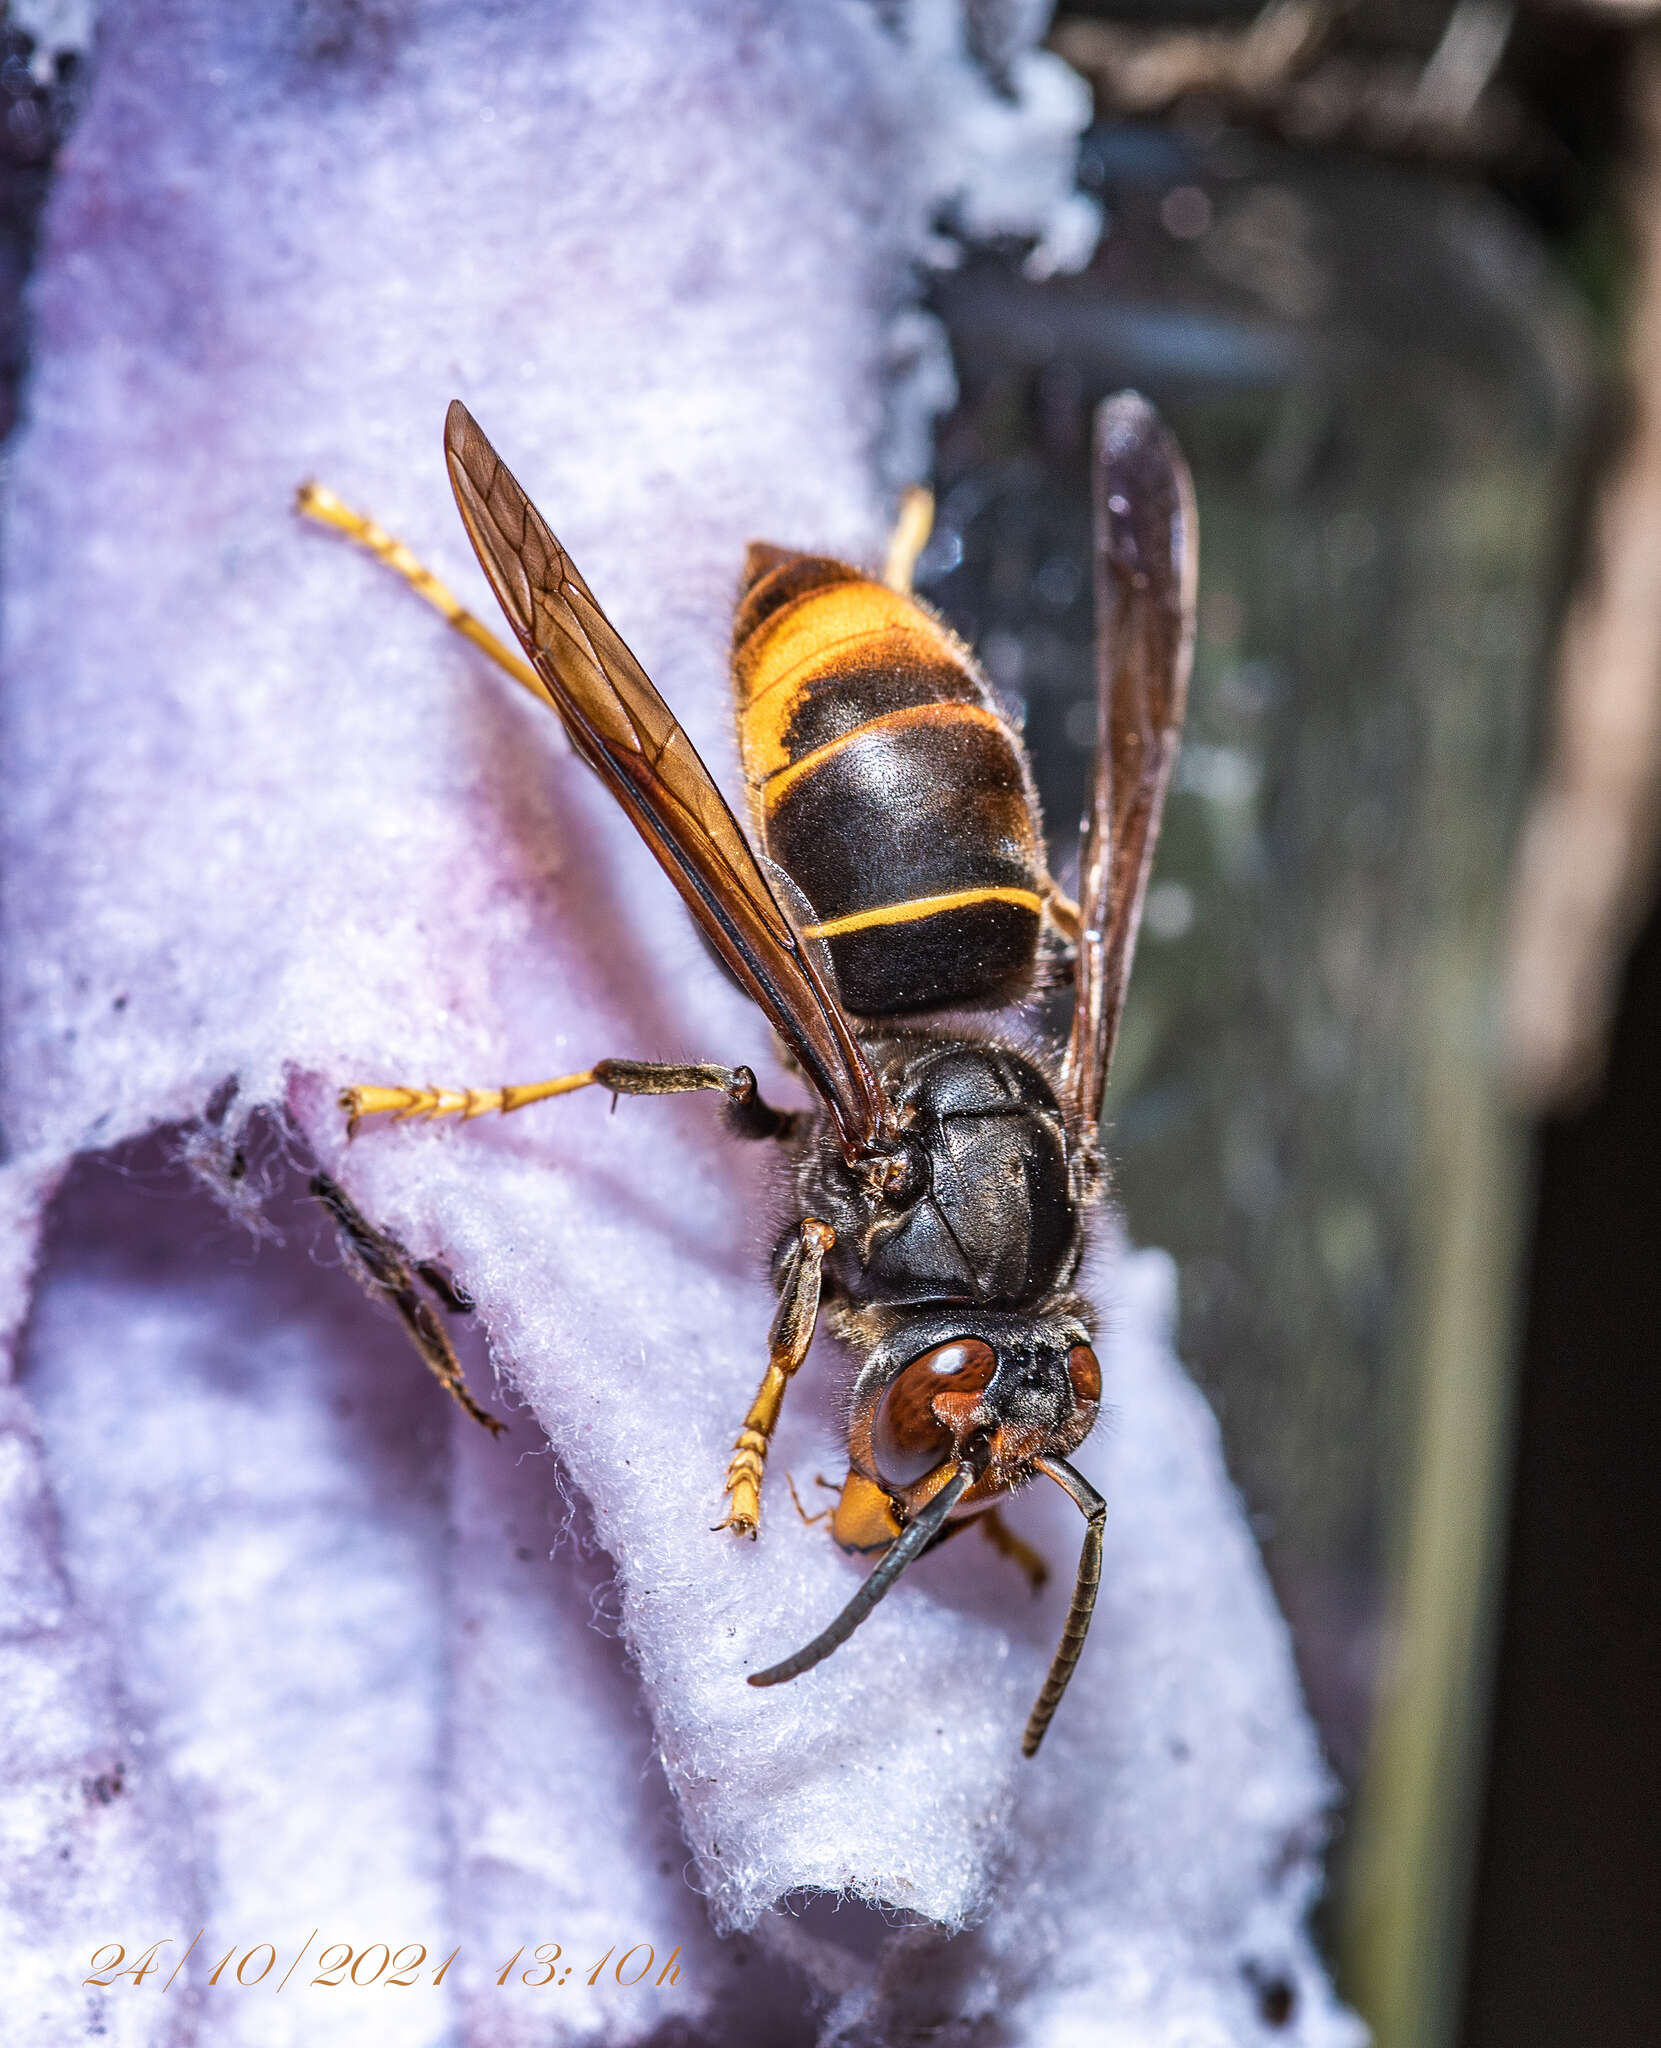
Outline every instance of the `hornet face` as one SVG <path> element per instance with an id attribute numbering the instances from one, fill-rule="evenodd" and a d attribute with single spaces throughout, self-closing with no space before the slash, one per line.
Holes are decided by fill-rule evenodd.
<path id="1" fill-rule="evenodd" d="M 1037 1457 L 1066 1457 L 1087 1438 L 1099 1414 L 1102 1373 L 1080 1318 L 1054 1315 L 1037 1324 L 1030 1318 L 959 1315 L 960 1332 L 940 1337 L 928 1324 L 903 1327 L 859 1376 L 849 1421 L 850 1475 L 833 1531 L 845 1548 L 863 1550 L 886 1544 L 935 1498 L 960 1464 L 975 1474 L 954 1512 L 970 1512 L 1031 1479 Z"/>

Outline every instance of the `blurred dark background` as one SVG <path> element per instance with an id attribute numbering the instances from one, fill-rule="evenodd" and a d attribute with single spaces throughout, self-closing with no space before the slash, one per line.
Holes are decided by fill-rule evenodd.
<path id="1" fill-rule="evenodd" d="M 1547 614 L 1533 691 L 1486 707 L 1525 726 L 1535 831 L 1531 866 L 1511 860 L 1510 1100 L 1528 1132 L 1515 1164 L 1535 1196 L 1520 1212 L 1513 1394 L 1489 1715 L 1467 1752 L 1473 1815 L 1469 1899 L 1448 1981 L 1413 2004 L 1376 2000 L 1344 1927 L 1345 1839 L 1337 1843 L 1339 1900 L 1325 1932 L 1385 2044 L 1648 2043 L 1661 2007 L 1661 1751 L 1653 1732 L 1659 1654 L 1657 1448 L 1661 1441 L 1661 919 L 1653 910 L 1655 764 L 1613 781 L 1602 811 L 1584 730 L 1612 707 L 1592 705 L 1599 664 L 1661 700 L 1658 649 L 1611 614 L 1621 575 L 1597 554 L 1600 497 L 1605 553 L 1645 555 L 1660 486 L 1640 455 L 1653 409 L 1655 240 L 1661 233 L 1661 36 L 1638 7 L 1399 4 L 1228 6 L 1115 1 L 1062 8 L 1051 42 L 1095 80 L 1099 121 L 1082 162 L 1109 207 L 1110 233 L 1095 270 L 1118 264 L 1125 298 L 1194 314 L 1195 246 L 1224 270 L 1230 189 L 1255 176 L 1296 197 L 1317 224 L 1380 237 L 1360 260 L 1386 307 L 1329 260 L 1325 288 L 1339 314 L 1298 305 L 1300 282 L 1260 205 L 1259 265 L 1280 263 L 1283 319 L 1257 331 L 1265 346 L 1324 319 L 1433 358 L 1432 379 L 1469 368 L 1496 343 L 1453 334 L 1482 291 L 1414 272 L 1400 247 L 1437 241 L 1450 193 L 1492 197 L 1572 297 L 1583 349 L 1552 428 L 1518 449 L 1564 515 L 1527 561 Z M 1131 1227 L 1180 1248 L 1185 1350 L 1220 1407 L 1234 1463 L 1259 1521 L 1323 1733 L 1353 1798 L 1365 1790 L 1367 1722 L 1387 1655 L 1366 1642 L 1367 1582 L 1391 1571 L 1382 1527 L 1304 1525 L 1242 1407 L 1237 1362 L 1212 1353 L 1203 1279 L 1181 1249 L 1189 1188 L 1138 1186 L 1138 1119 L 1157 1105 L 1157 1087 L 1126 1104 L 1118 1136 Z M 1192 318 L 1115 338 L 1115 363 L 1154 389 L 1191 445 L 1217 548 L 1216 504 L 1271 523 L 1275 550 L 1300 551 L 1296 517 L 1232 506 L 1195 383 L 1228 381 L 1172 352 L 1217 332 Z M 1321 1341 L 1322 1304 L 1260 1335 L 1285 1439 L 1312 1405 L 1328 1430 L 1343 1369 L 1321 1366 L 1324 1397 L 1272 1359 Z M 1016 319 L 987 314 L 973 279 L 949 282 L 939 300 L 957 343 L 966 404 L 941 437 L 943 481 L 966 458 L 952 438 L 984 396 L 974 349 L 988 316 L 1006 338 Z M 1350 1379 L 1375 1404 L 1373 1481 L 1387 1494 L 1402 1478 L 1389 1453 L 1389 1312 L 1373 1331 L 1350 1317 Z M 1574 801 L 1594 825 L 1627 835 L 1621 907 L 1576 901 Z M 1425 521 L 1436 493 L 1404 481 L 1413 458 L 1369 460 L 1353 419 L 1350 460 L 1369 481 L 1336 517 L 1369 502 L 1385 520 Z M 1413 571 L 1390 578 L 1369 618 L 1366 567 L 1357 583 L 1324 592 L 1361 627 L 1324 650 L 1365 670 Z M 1243 646 L 1262 679 L 1309 622 L 1281 599 L 1274 622 L 1249 616 L 1276 572 L 1260 555 Z M 1516 965 L 1532 900 L 1535 950 L 1580 992 L 1534 1033 L 1516 1011 L 1540 991 Z M 1067 400 L 1065 366 L 1052 358 L 1029 395 L 1036 443 Z M 1366 370 L 1393 437 L 1419 406 L 1378 370 L 1389 343 Z M 1261 1281 L 1296 1231 L 1284 1217 L 1252 1240 L 1251 1273 Z M 1324 1585 L 1296 1553 L 1352 1559 L 1352 1587 Z M 1561 619 L 1578 584 L 1592 622 L 1559 658 Z M 1307 897 L 1320 856 L 1315 833 L 1283 871 Z M 1024 689 L 1037 757 L 1045 758 L 1043 678 Z M 1266 839 L 1271 859 L 1285 849 L 1289 770 Z M 1250 688 L 1251 661 L 1211 677 L 1224 699 Z M 1332 484 L 1330 454 L 1299 479 L 1299 500 Z M 1196 716 L 1206 744 L 1206 630 L 1203 616 Z M 1406 1162 L 1412 1142 L 1372 1155 L 1382 1181 Z M 1505 806 L 1504 776 L 1488 772 L 1467 787 Z M 1654 728 L 1627 705 L 1624 729 L 1638 748 Z M 1543 888 L 1568 900 L 1556 923 L 1536 908 Z M 1342 1486 L 1353 1503 L 1365 1493 L 1359 1453 Z M 1252 1334 L 1225 1314 L 1220 1334 L 1235 1348 Z M 1398 1287 L 1405 1259 L 1385 1258 L 1383 1292 Z M 1051 816 L 1069 817 L 1073 790 L 1054 788 Z M 1307 1180 L 1328 1170 L 1305 1148 L 1295 1155 Z M 1497 399 L 1486 439 L 1517 418 Z M 1170 827 L 1179 863 L 1185 827 L 1179 798 Z M 987 625 L 985 582 L 965 608 Z M 1329 757 L 1311 779 L 1356 773 Z M 1374 1205 L 1391 1253 L 1388 1195 Z M 1609 977 L 1612 1019 L 1591 984 Z"/>
<path id="2" fill-rule="evenodd" d="M 1608 1069 L 1599 1098 L 1576 1114 L 1550 1117 L 1539 1132 L 1537 1206 L 1529 1252 L 1519 1374 L 1515 1466 L 1490 1745 L 1476 1873 L 1462 2033 L 1464 2048 L 1581 2042 L 1623 2048 L 1654 2042 L 1661 2005 L 1661 1747 L 1655 1728 L 1661 1660 L 1657 1473 L 1661 1418 L 1661 919 L 1652 913 L 1625 976 Z"/>
<path id="3" fill-rule="evenodd" d="M 1435 1166 L 1419 1079 L 1426 1047 L 1474 1036 L 1439 1085 L 1457 1096 L 1489 1055 L 1484 995 L 1438 994 L 1431 934 L 1453 955 L 1502 923 L 1513 845 L 1554 750 L 1554 623 L 1589 564 L 1591 510 L 1638 417 L 1631 334 L 1642 314 L 1644 113 L 1643 82 L 1656 53 L 1644 9 L 1463 0 L 1281 0 L 1267 8 L 1123 0 L 1062 8 L 1051 42 L 1094 81 L 1098 110 L 1080 169 L 1109 216 L 1101 252 L 1082 279 L 1027 280 L 1020 249 L 986 252 L 937 285 L 963 392 L 939 437 L 940 528 L 920 571 L 923 589 L 977 641 L 999 687 L 1024 710 L 1060 849 L 1089 758 L 1088 510 L 1080 467 L 1090 403 L 1114 382 L 1139 381 L 1173 416 L 1200 474 L 1208 562 L 1188 778 L 1174 801 L 1115 1094 L 1121 1195 L 1136 1234 L 1173 1247 L 1183 1270 L 1184 1350 L 1215 1401 L 1296 1637 L 1307 1688 L 1348 1800 L 1394 1781 L 1376 1764 L 1375 1713 L 1398 1563 L 1404 1404 L 1432 1417 L 1402 1360 L 1433 1355 L 1413 1330 L 1414 1282 L 1466 1185 Z M 1504 1533 L 1491 1655 L 1481 1613 L 1467 1622 L 1476 1733 L 1467 1748 L 1470 1902 L 1434 1997 L 1373 2015 L 1386 2048 L 1650 2041 L 1661 2006 L 1656 1459 L 1661 1432 L 1661 921 L 1651 912 L 1627 967 L 1619 918 L 1606 945 L 1620 992 L 1605 1065 L 1595 1016 L 1575 1061 L 1526 1092 L 1530 1123 L 1494 1121 L 1477 1181 L 1535 1191 L 1494 1211 L 1501 1309 L 1483 1311 L 1504 1371 L 1488 1385 Z M 0 436 L 13 426 L 27 354 L 25 285 L 54 152 L 74 124 L 76 63 L 41 66 L 27 36 L 0 26 Z M 1345 1805 L 1327 1942 L 1342 1962 L 1348 1945 Z M 1366 957 L 1326 973 L 1345 1001 L 1306 973 L 1350 939 Z M 1630 904 L 1643 902 L 1650 859 L 1634 825 Z"/>
<path id="4" fill-rule="evenodd" d="M 1607 1067 L 1539 1120 L 1517 1360 L 1514 1466 L 1492 1703 L 1458 2039 L 1468 2048 L 1583 2042 L 1618 2048 L 1654 2040 L 1661 2006 L 1661 1750 L 1654 1731 L 1661 1648 L 1657 1447 L 1661 1447 L 1661 918 L 1651 909 L 1621 983 Z M 1581 301 L 1599 345 L 1600 400 L 1578 489 L 1586 499 L 1636 405 L 1621 346 L 1636 294 L 1634 217 L 1653 201 L 1640 158 L 1655 142 L 1634 102 L 1655 38 L 1639 9 L 1518 8 L 1486 94 L 1500 108 L 1485 139 L 1455 131 L 1415 143 L 1404 127 L 1366 137 L 1362 112 L 1309 148 L 1409 162 L 1478 180 L 1524 219 Z M 1449 32 L 1451 9 L 1408 1 L 1339 11 L 1328 55 L 1362 109 L 1368 60 L 1406 79 Z M 1266 93 L 1235 117 L 1286 140 L 1289 99 Z M 1179 10 L 1163 4 L 1140 11 L 1144 20 L 1244 21 L 1256 10 Z M 1587 572 L 1585 545 L 1571 547 L 1566 570 Z M 1138 9 L 1068 10 L 1134 19 Z"/>

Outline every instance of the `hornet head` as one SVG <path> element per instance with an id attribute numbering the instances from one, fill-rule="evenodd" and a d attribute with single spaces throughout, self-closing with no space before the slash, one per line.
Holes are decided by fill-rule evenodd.
<path id="1" fill-rule="evenodd" d="M 883 1549 L 884 1557 L 841 1614 L 818 1638 L 783 1663 L 751 1677 L 751 1684 L 770 1685 L 799 1675 L 839 1648 L 910 1562 L 939 1540 L 952 1518 L 986 1505 L 1040 1471 L 1064 1489 L 1085 1514 L 1088 1526 L 1068 1621 L 1022 1743 L 1025 1755 L 1035 1753 L 1082 1650 L 1099 1582 L 1104 1502 L 1065 1459 L 1086 1438 L 1099 1412 L 1102 1372 L 1081 1318 L 1067 1312 L 1025 1317 L 941 1305 L 925 1318 L 903 1319 L 875 1349 L 855 1385 L 849 1423 L 850 1471 L 832 1527 L 846 1549 Z"/>

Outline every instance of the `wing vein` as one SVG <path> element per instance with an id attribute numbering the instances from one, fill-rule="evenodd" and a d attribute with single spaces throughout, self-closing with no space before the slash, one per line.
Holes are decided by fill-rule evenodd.
<path id="1" fill-rule="evenodd" d="M 828 1107 L 844 1153 L 851 1161 L 891 1149 L 895 1114 L 833 989 L 775 895 L 741 829 L 687 735 L 602 610 L 571 560 L 466 410 L 456 401 L 446 418 L 446 454 L 457 505 L 482 567 L 577 752 L 603 779 L 672 880 L 720 955 L 784 1039 Z"/>
<path id="2" fill-rule="evenodd" d="M 1095 419 L 1094 470 L 1098 725 L 1095 765 L 1080 857 L 1080 923 L 1073 1022 L 1062 1074 L 1062 1098 L 1086 1143 L 1093 1143 L 1128 982 L 1163 805 L 1180 740 L 1193 642 L 1197 532 L 1191 479 L 1179 450 L 1151 404 L 1132 391 L 1105 400 Z"/>

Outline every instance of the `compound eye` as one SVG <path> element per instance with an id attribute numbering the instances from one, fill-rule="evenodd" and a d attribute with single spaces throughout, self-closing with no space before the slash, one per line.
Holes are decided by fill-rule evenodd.
<path id="1" fill-rule="evenodd" d="M 1101 1396 L 1102 1380 L 1100 1367 L 1095 1353 L 1089 1345 L 1079 1344 L 1071 1348 L 1068 1355 L 1069 1377 L 1076 1400 L 1081 1403 L 1098 1404 Z"/>
<path id="2" fill-rule="evenodd" d="M 885 1391 L 873 1423 L 872 1448 L 878 1474 L 888 1486 L 908 1488 L 949 1456 L 974 1407 L 996 1372 L 996 1357 L 991 1346 L 981 1339 L 965 1338 L 938 1345 L 906 1365 Z"/>

